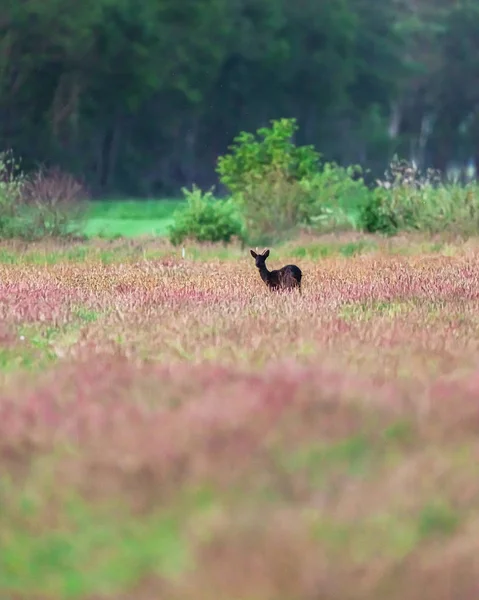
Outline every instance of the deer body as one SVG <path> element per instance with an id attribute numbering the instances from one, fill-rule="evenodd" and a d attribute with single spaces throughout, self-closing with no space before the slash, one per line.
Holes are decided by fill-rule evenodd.
<path id="1" fill-rule="evenodd" d="M 256 266 L 263 281 L 273 291 L 298 289 L 301 293 L 301 285 L 302 271 L 295 265 L 287 265 L 277 270 L 269 271 L 265 263 L 270 253 L 269 248 L 261 254 L 258 254 L 251 249 L 250 252 L 255 261 Z"/>

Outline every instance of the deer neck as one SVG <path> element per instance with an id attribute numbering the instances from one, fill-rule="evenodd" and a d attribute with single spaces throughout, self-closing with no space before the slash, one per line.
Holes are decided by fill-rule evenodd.
<path id="1" fill-rule="evenodd" d="M 270 276 L 270 272 L 266 266 L 267 265 L 261 265 L 263 266 L 259 267 L 259 271 L 261 278 L 264 281 L 262 282 L 268 283 Z"/>

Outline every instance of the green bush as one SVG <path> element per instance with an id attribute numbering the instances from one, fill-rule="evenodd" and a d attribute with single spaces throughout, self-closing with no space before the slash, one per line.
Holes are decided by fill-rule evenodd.
<path id="1" fill-rule="evenodd" d="M 296 181 L 286 177 L 284 172 L 271 170 L 265 174 L 262 180 L 245 186 L 244 190 L 233 197 L 239 207 L 245 222 L 248 240 L 253 244 L 266 244 L 291 235 L 299 228 L 307 228 L 319 231 L 353 228 L 354 224 L 351 217 L 351 208 L 363 202 L 368 191 L 362 179 L 355 181 L 350 170 L 342 168 L 328 162 L 323 169 L 310 177 Z"/>
<path id="2" fill-rule="evenodd" d="M 350 228 L 354 226 L 354 215 L 368 201 L 369 191 L 364 182 L 362 170 L 358 165 L 346 167 L 340 166 L 333 162 L 323 163 L 319 171 L 310 177 L 304 179 L 300 182 L 301 186 L 309 195 L 308 206 L 308 223 L 321 230 L 328 229 L 339 229 Z"/>
<path id="3" fill-rule="evenodd" d="M 254 245 L 271 243 L 276 240 L 285 238 L 293 233 L 297 226 L 308 223 L 310 195 L 299 182 L 288 178 L 282 171 L 269 170 L 261 180 L 245 184 L 244 189 L 233 196 L 233 200 L 240 211 L 245 224 L 248 242 Z"/>
<path id="4" fill-rule="evenodd" d="M 398 232 L 399 226 L 399 221 L 398 216 L 392 206 L 392 199 L 390 194 L 375 189 L 370 192 L 369 197 L 362 207 L 360 207 L 359 216 L 358 220 L 360 229 L 370 233 L 382 233 L 386 235 L 392 235 Z"/>
<path id="5" fill-rule="evenodd" d="M 378 232 L 388 235 L 394 234 L 401 230 L 413 229 L 415 222 L 414 213 L 418 211 L 416 205 L 422 201 L 421 194 L 425 187 L 432 185 L 433 178 L 422 177 L 417 168 L 404 160 L 399 160 L 395 156 L 385 174 L 385 180 L 376 180 L 376 187 L 372 189 L 365 203 L 361 206 L 359 220 L 362 229 L 371 233 Z"/>
<path id="6" fill-rule="evenodd" d="M 243 227 L 236 205 L 230 200 L 221 200 L 215 199 L 211 190 L 204 193 L 193 184 L 193 190 L 181 189 L 187 200 L 187 206 L 175 213 L 175 219 L 173 224 L 170 228 L 170 241 L 175 245 L 181 244 L 185 239 L 191 239 L 200 242 L 217 242 L 230 243 L 234 237 L 242 239 L 243 235 Z"/>
<path id="7" fill-rule="evenodd" d="M 465 186 L 454 184 L 442 186 L 431 192 L 425 200 L 416 228 L 429 233 L 449 232 L 462 235 L 473 235 L 479 233 L 479 188 L 477 184 L 471 183 Z"/>
<path id="8" fill-rule="evenodd" d="M 231 192 L 233 200 L 240 209 L 245 224 L 247 236 L 250 242 L 269 241 L 273 238 L 286 234 L 308 219 L 310 195 L 300 183 L 310 178 L 318 171 L 320 156 L 312 146 L 297 147 L 292 141 L 292 137 L 297 129 L 296 119 L 280 119 L 272 122 L 271 128 L 259 128 L 255 134 L 243 132 L 235 138 L 229 154 L 219 157 L 217 168 L 220 180 Z"/>
<path id="9" fill-rule="evenodd" d="M 80 218 L 83 213 L 83 201 L 87 195 L 84 189 L 72 176 L 62 173 L 59 169 L 40 170 L 27 177 L 21 170 L 19 163 L 14 159 L 10 150 L 0 153 L 0 239 L 17 238 L 28 240 L 40 239 L 48 236 L 53 237 L 71 236 L 80 225 Z"/>
<path id="10" fill-rule="evenodd" d="M 245 132 L 241 132 L 230 147 L 231 152 L 218 158 L 217 170 L 221 182 L 234 194 L 243 192 L 247 186 L 261 183 L 270 172 L 281 173 L 287 181 L 297 181 L 310 177 L 317 172 L 321 155 L 311 146 L 297 146 L 292 142 L 292 138 L 298 127 L 295 119 L 285 119 L 272 120 L 270 128 L 265 127 L 257 130 L 256 135 Z"/>
<path id="11" fill-rule="evenodd" d="M 321 155 L 311 146 L 297 146 L 291 141 L 297 128 L 296 119 L 272 120 L 271 128 L 260 128 L 255 135 L 243 132 L 235 138 L 229 154 L 219 158 L 217 169 L 221 182 L 230 190 L 233 200 L 239 208 L 245 224 L 248 241 L 254 244 L 267 243 L 290 236 L 298 227 L 307 227 L 321 230 L 343 228 L 351 228 L 354 224 L 352 217 L 354 210 L 365 203 L 368 191 L 363 179 L 361 167 L 355 166 L 345 168 L 331 162 L 321 164 Z"/>
<path id="12" fill-rule="evenodd" d="M 370 193 L 366 202 L 361 207 L 359 221 L 362 229 L 369 232 L 380 232 L 391 236 L 401 230 L 406 231 L 416 230 L 431 234 L 445 232 L 468 235 L 479 231 L 479 190 L 476 184 L 461 185 L 441 183 L 438 172 L 431 170 L 422 175 L 416 166 L 395 157 L 385 175 L 385 180 L 378 180 L 376 188 Z"/>

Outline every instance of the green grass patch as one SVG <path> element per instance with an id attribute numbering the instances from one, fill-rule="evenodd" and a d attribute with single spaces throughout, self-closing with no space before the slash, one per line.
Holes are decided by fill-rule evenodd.
<path id="1" fill-rule="evenodd" d="M 400 420 L 386 427 L 381 433 L 381 437 L 385 442 L 389 442 L 408 443 L 412 441 L 414 434 L 414 429 L 411 423 L 404 420 Z"/>
<path id="2" fill-rule="evenodd" d="M 90 202 L 89 216 L 92 218 L 108 218 L 126 220 L 162 219 L 169 218 L 174 211 L 185 205 L 185 200 L 181 199 L 138 200 L 132 199 L 130 200 L 116 200 L 96 201 Z"/>
<path id="3" fill-rule="evenodd" d="M 361 434 L 335 443 L 318 442 L 298 449 L 288 454 L 285 460 L 285 466 L 291 473 L 302 471 L 308 473 L 308 479 L 313 486 L 321 484 L 326 476 L 333 472 L 341 471 L 351 476 L 359 476 L 367 472 L 373 458 L 373 446 L 369 439 Z"/>
<path id="4" fill-rule="evenodd" d="M 0 348 L 0 372 L 5 373 L 10 373 L 24 369 L 30 371 L 40 370 L 45 368 L 57 359 L 57 354 L 54 349 L 52 344 L 63 334 L 64 328 L 47 327 L 32 325 L 22 326 L 18 328 L 18 338 L 17 342 L 11 345 Z"/>
<path id="5" fill-rule="evenodd" d="M 190 558 L 186 542 L 181 533 L 182 521 L 179 514 L 166 510 L 151 514 L 140 519 L 112 507 L 102 508 L 89 506 L 79 498 L 69 498 L 64 504 L 62 511 L 54 517 L 59 526 L 48 528 L 43 520 L 48 507 L 36 505 L 27 498 L 23 498 L 16 509 L 2 510 L 0 533 L 0 587 L 4 593 L 34 594 L 64 598 L 78 598 L 93 594 L 111 594 L 126 592 L 143 578 L 154 574 L 172 578 L 189 566 Z"/>
<path id="6" fill-rule="evenodd" d="M 126 201 L 97 201 L 90 204 L 83 232 L 88 238 L 97 237 L 113 238 L 124 237 L 132 238 L 145 235 L 164 236 L 168 235 L 168 228 L 173 222 L 173 214 L 179 208 L 185 205 L 185 200 L 130 200 Z"/>
<path id="7" fill-rule="evenodd" d="M 418 534 L 422 537 L 428 537 L 442 535 L 450 535 L 455 532 L 460 523 L 460 515 L 447 501 L 440 499 L 435 499 L 424 506 L 419 513 L 417 523 Z"/>
<path id="8" fill-rule="evenodd" d="M 290 253 L 292 257 L 297 258 L 308 258 L 313 259 L 326 258 L 333 255 L 336 251 L 333 245 L 327 244 L 310 244 L 306 246 L 299 246 L 293 249 Z"/>
<path id="9" fill-rule="evenodd" d="M 463 520 L 460 514 L 456 511 L 445 501 L 434 499 L 426 503 L 411 514 L 399 513 L 382 513 L 353 522 L 344 522 L 319 516 L 314 520 L 313 529 L 313 535 L 317 540 L 331 549 L 341 554 L 346 553 L 348 557 L 360 563 L 364 564 L 375 558 L 388 557 L 399 559 L 404 558 L 422 543 L 426 543 L 430 540 L 453 535 Z"/>
<path id="10" fill-rule="evenodd" d="M 97 321 L 101 314 L 96 311 L 92 310 L 82 306 L 80 306 L 72 310 L 74 316 L 82 322 L 87 323 L 91 323 Z"/>
<path id="11" fill-rule="evenodd" d="M 46 326 L 42 324 L 32 324 L 19 326 L 17 330 L 18 341 L 12 345 L 0 348 L 0 372 L 10 373 L 20 369 L 31 371 L 41 370 L 47 367 L 57 360 L 59 355 L 77 342 L 81 328 L 98 320 L 102 314 L 84 307 L 80 306 L 72 310 L 73 318 L 71 322 L 61 327 Z"/>
<path id="12" fill-rule="evenodd" d="M 322 485 L 331 474 L 342 474 L 349 477 L 362 477 L 368 475 L 375 468 L 385 464 L 392 464 L 401 459 L 401 453 L 410 445 L 414 438 L 414 428 L 410 422 L 403 420 L 398 420 L 385 427 L 377 428 L 372 423 L 373 431 L 361 433 L 337 441 L 320 440 L 303 445 L 284 456 L 280 453 L 279 460 L 289 474 L 306 473 L 308 480 L 313 487 Z"/>
<path id="13" fill-rule="evenodd" d="M 359 241 L 351 242 L 343 244 L 338 247 L 339 254 L 345 257 L 350 257 L 369 252 L 377 250 L 377 244 L 370 241 L 361 240 Z"/>
<path id="14" fill-rule="evenodd" d="M 313 535 L 316 540 L 330 549 L 359 563 L 364 564 L 375 558 L 382 557 L 402 558 L 414 550 L 420 540 L 416 524 L 413 519 L 407 520 L 396 515 L 385 514 L 353 523 L 341 522 L 319 517 L 313 525 Z"/>

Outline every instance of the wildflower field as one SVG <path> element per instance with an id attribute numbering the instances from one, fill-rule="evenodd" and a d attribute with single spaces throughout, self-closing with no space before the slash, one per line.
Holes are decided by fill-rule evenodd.
<path id="1" fill-rule="evenodd" d="M 271 247 L 270 269 L 294 262 L 303 270 L 303 293 L 271 294 L 260 279 L 247 248 L 188 247 L 185 256 L 162 240 L 104 241 L 73 244 L 1 244 L 0 253 L 0 597 L 29 599 L 248 600 L 444 600 L 476 597 L 479 590 L 479 241 L 424 240 L 408 235 L 388 239 L 346 234 Z"/>

